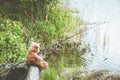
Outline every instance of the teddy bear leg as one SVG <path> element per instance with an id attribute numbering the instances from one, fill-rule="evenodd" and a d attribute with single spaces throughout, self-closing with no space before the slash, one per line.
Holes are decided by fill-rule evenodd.
<path id="1" fill-rule="evenodd" d="M 48 63 L 45 61 L 41 61 L 39 64 L 39 68 L 45 69 L 46 67 L 47 69 Z"/>

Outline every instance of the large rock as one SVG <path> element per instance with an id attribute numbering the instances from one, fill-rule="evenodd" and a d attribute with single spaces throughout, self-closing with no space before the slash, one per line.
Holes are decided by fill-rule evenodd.
<path id="1" fill-rule="evenodd" d="M 39 69 L 38 68 L 33 66 L 29 67 L 25 64 L 27 63 L 22 62 L 24 63 L 21 63 L 15 67 L 14 68 L 10 68 L 8 71 L 8 69 L 1 73 L 0 76 L 0 80 L 40 80 L 39 77 Z"/>
<path id="2" fill-rule="evenodd" d="M 120 80 L 120 73 L 108 70 L 95 70 L 86 75 L 86 79 L 84 80 Z"/>

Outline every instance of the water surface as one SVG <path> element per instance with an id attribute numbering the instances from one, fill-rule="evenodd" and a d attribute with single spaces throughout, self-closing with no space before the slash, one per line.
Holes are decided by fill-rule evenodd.
<path id="1" fill-rule="evenodd" d="M 83 57 L 88 61 L 86 63 L 88 67 L 89 70 L 98 69 L 108 69 L 113 70 L 120 71 L 120 37 L 120 0 L 70 0 L 69 6 L 73 8 L 73 7 L 78 9 L 80 13 L 79 14 L 80 17 L 86 22 L 92 23 L 95 22 L 109 22 L 98 27 L 83 33 L 82 42 L 82 47 L 89 47 L 90 52 L 86 53 L 87 54 Z M 93 26 L 87 26 L 90 27 L 95 27 Z"/>

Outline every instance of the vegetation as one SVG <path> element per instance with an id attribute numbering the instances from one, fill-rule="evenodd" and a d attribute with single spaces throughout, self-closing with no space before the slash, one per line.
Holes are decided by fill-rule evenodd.
<path id="1" fill-rule="evenodd" d="M 0 17 L 1 15 L 0 22 L 0 62 L 16 62 L 24 60 L 26 55 L 27 47 L 28 47 L 30 42 L 33 41 L 40 43 L 41 47 L 43 47 L 47 45 L 51 45 L 54 42 L 56 42 L 61 39 L 65 39 L 66 38 L 64 34 L 64 32 L 69 32 L 73 30 L 71 29 L 75 29 L 76 26 L 81 24 L 84 22 L 77 16 L 73 16 L 74 13 L 77 13 L 76 10 L 72 10 L 64 7 L 62 1 L 58 0 L 8 0 L 1 0 L 0 3 Z M 49 67 L 42 76 L 43 80 L 47 80 L 45 79 L 47 76 L 47 79 L 52 80 L 56 77 L 56 75 L 62 68 L 67 67 L 73 67 L 80 66 L 83 61 L 84 60 L 79 60 L 79 58 L 82 53 L 80 53 L 74 48 L 71 49 L 71 46 L 69 49 L 66 43 L 63 43 L 62 49 L 61 50 L 58 54 L 51 50 L 50 50 L 43 53 L 47 56 L 49 56 L 45 59 L 49 61 Z M 54 65 L 52 64 L 51 66 L 51 63 L 54 63 Z M 69 58 L 66 57 L 70 56 L 69 57 Z M 62 76 L 61 79 L 62 80 Z"/>
<path id="2" fill-rule="evenodd" d="M 1 24 L 0 25 L 0 54 L 1 58 L 0 59 L 0 63 L 1 61 L 5 61 L 9 62 L 7 61 L 14 62 L 23 60 L 26 53 L 26 47 L 24 43 L 23 44 L 23 40 L 22 38 L 24 37 L 24 33 L 25 33 L 23 29 L 22 28 L 22 24 L 20 22 L 7 20 L 0 20 Z"/>
<path id="3" fill-rule="evenodd" d="M 43 73 L 42 72 L 40 76 L 42 80 L 54 80 L 58 78 L 60 79 L 58 80 L 63 80 L 63 76 L 59 76 L 55 74 L 57 74 L 55 69 L 54 68 L 48 69 L 50 68 L 46 69 Z"/>

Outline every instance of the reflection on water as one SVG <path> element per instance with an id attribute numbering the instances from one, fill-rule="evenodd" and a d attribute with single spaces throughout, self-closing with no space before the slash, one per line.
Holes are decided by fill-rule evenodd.
<path id="1" fill-rule="evenodd" d="M 109 21 L 109 23 L 101 25 L 98 27 L 83 33 L 82 40 L 82 48 L 89 47 L 90 52 L 88 52 L 82 57 L 86 58 L 87 64 L 89 70 L 98 69 L 108 69 L 113 70 L 120 71 L 120 48 L 119 50 L 120 46 L 119 44 L 120 40 L 120 35 L 119 37 L 120 31 L 120 15 L 119 17 L 120 11 L 120 0 L 86 0 L 71 0 L 70 5 L 70 7 L 76 7 L 80 12 L 80 14 L 79 14 L 85 22 L 100 22 Z M 89 26 L 87 27 L 92 27 L 90 26 Z"/>

